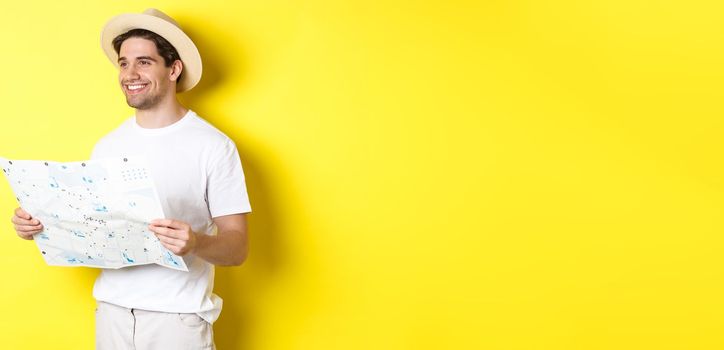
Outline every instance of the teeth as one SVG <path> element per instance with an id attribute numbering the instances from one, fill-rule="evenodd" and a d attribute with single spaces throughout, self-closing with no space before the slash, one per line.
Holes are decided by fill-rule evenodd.
<path id="1" fill-rule="evenodd" d="M 142 88 L 146 85 L 128 85 L 128 89 L 131 90 L 137 90 Z"/>

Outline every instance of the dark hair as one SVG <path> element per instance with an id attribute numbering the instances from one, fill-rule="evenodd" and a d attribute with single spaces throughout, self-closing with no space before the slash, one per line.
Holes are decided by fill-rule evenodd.
<path id="1" fill-rule="evenodd" d="M 177 60 L 181 60 L 180 56 L 175 48 L 165 39 L 161 36 L 151 31 L 144 29 L 133 29 L 125 33 L 121 34 L 114 38 L 112 42 L 115 52 L 120 56 L 120 49 L 123 42 L 128 39 L 133 37 L 142 38 L 154 42 L 158 53 L 164 60 L 165 66 L 169 67 Z M 183 70 L 176 81 L 176 82 L 180 81 Z"/>

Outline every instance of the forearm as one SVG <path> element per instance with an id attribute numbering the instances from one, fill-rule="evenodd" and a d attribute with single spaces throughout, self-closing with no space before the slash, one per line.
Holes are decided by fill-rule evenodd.
<path id="1" fill-rule="evenodd" d="M 248 248 L 247 237 L 247 221 L 246 214 L 233 214 L 213 218 L 218 233 L 214 235 L 209 235 L 194 232 L 189 224 L 183 221 L 172 219 L 155 219 L 149 225 L 149 230 L 153 231 L 166 249 L 177 255 L 183 256 L 187 254 L 193 254 L 215 265 L 223 265 L 227 266 L 240 265 L 246 260 Z"/>
<path id="2" fill-rule="evenodd" d="M 229 231 L 220 232 L 216 235 L 196 234 L 196 244 L 192 253 L 197 256 L 215 265 L 228 266 L 236 266 L 240 265 L 245 261 L 248 254 L 247 240 L 243 239 L 244 233 L 240 231 L 231 230 Z"/>

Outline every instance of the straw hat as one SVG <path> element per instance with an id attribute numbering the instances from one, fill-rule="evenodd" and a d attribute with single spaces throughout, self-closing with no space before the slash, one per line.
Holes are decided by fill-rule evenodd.
<path id="1" fill-rule="evenodd" d="M 122 14 L 114 17 L 107 22 L 102 31 L 101 38 L 101 45 L 106 55 L 114 65 L 118 68 L 118 56 L 113 47 L 112 41 L 117 36 L 133 29 L 146 29 L 159 35 L 172 44 L 179 54 L 184 66 L 183 74 L 177 85 L 177 92 L 187 91 L 194 87 L 200 80 L 202 73 L 202 61 L 198 50 L 193 42 L 181 29 L 177 22 L 167 15 L 157 9 L 149 8 L 141 14 Z"/>

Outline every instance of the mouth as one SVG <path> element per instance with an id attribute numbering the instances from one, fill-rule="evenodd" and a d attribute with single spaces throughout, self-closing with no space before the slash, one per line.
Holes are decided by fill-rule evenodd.
<path id="1" fill-rule="evenodd" d="M 127 94 L 131 95 L 138 94 L 144 92 L 147 88 L 149 84 L 147 83 L 134 83 L 132 84 L 123 84 L 124 90 L 125 90 Z"/>

